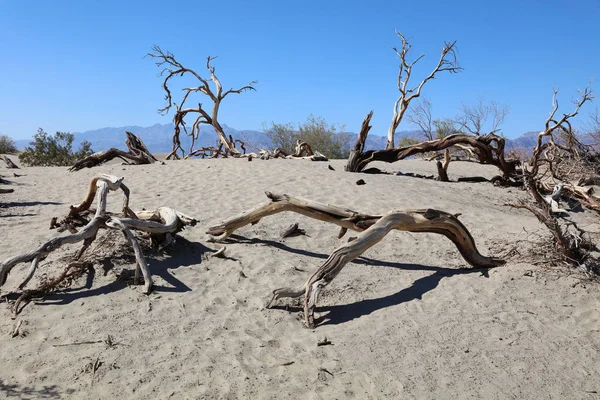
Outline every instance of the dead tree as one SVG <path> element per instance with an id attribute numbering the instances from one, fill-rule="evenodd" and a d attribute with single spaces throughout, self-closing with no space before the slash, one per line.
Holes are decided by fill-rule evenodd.
<path id="1" fill-rule="evenodd" d="M 394 105 L 394 113 L 391 124 L 388 130 L 386 149 L 391 149 L 395 147 L 394 136 L 397 129 L 411 101 L 420 96 L 422 88 L 428 81 L 433 79 L 438 72 L 447 71 L 451 73 L 461 72 L 462 68 L 458 64 L 455 47 L 456 41 L 452 42 L 446 42 L 443 48 L 438 62 L 432 72 L 415 87 L 409 88 L 408 86 L 414 65 L 424 57 L 424 53 L 411 62 L 406 61 L 408 54 L 412 46 L 400 32 L 396 32 L 402 42 L 402 46 L 400 52 L 397 48 L 393 48 L 400 60 L 397 84 L 400 95 Z"/>
<path id="2" fill-rule="evenodd" d="M 373 112 L 371 111 L 364 120 L 355 145 L 351 151 L 345 169 L 349 172 L 362 172 L 370 162 L 377 161 L 392 163 L 415 155 L 444 150 L 457 145 L 468 146 L 481 164 L 495 165 L 502 173 L 502 179 L 507 180 L 516 175 L 520 160 L 506 160 L 504 155 L 505 139 L 492 133 L 482 136 L 459 134 L 450 135 L 441 139 L 433 140 L 395 149 L 363 151 L 370 128 L 370 122 Z"/>
<path id="3" fill-rule="evenodd" d="M 19 168 L 8 156 L 4 155 L 2 156 L 0 156 L 0 159 L 4 161 L 8 169 L 19 169 Z"/>
<path id="4" fill-rule="evenodd" d="M 149 151 L 143 142 L 140 137 L 130 132 L 126 132 L 127 138 L 125 143 L 128 148 L 128 153 L 115 148 L 95 153 L 83 159 L 76 162 L 69 170 L 71 172 L 80 170 L 84 168 L 91 168 L 102 164 L 115 158 L 120 158 L 128 164 L 135 165 L 150 164 L 158 161 Z"/>
<path id="5" fill-rule="evenodd" d="M 456 123 L 465 131 L 473 135 L 479 136 L 484 134 L 483 131 L 496 134 L 500 131 L 500 125 L 504 122 L 509 110 L 508 106 L 501 105 L 493 101 L 487 102 L 480 98 L 475 105 L 467 105 L 462 103 L 460 113 L 456 118 Z"/>
<path id="6" fill-rule="evenodd" d="M 295 288 L 281 288 L 274 291 L 269 306 L 278 298 L 304 296 L 304 324 L 310 328 L 314 328 L 314 309 L 320 291 L 335 278 L 347 263 L 355 259 L 386 236 L 392 230 L 438 233 L 445 236 L 453 242 L 465 260 L 476 268 L 491 268 L 504 264 L 504 261 L 496 258 L 483 256 L 478 252 L 473 238 L 466 227 L 453 215 L 442 211 L 430 209 L 405 211 L 394 210 L 384 215 L 372 215 L 364 214 L 340 207 L 322 204 L 313 201 L 286 195 L 277 195 L 267 192 L 270 202 L 258 206 L 240 215 L 231 218 L 219 225 L 209 228 L 207 233 L 214 236 L 217 241 L 226 239 L 234 232 L 245 225 L 258 223 L 263 217 L 286 211 L 290 211 L 323 221 L 332 223 L 341 227 L 338 237 L 341 238 L 349 229 L 361 232 L 356 239 L 337 248 L 325 262 L 309 279 L 306 283 Z"/>
<path id="7" fill-rule="evenodd" d="M 561 196 L 569 196 L 577 199 L 587 207 L 600 211 L 600 198 L 594 196 L 590 190 L 579 186 L 572 181 L 578 177 L 572 172 L 587 173 L 587 168 L 580 168 L 586 148 L 576 139 L 569 120 L 577 115 L 582 105 L 594 98 L 588 86 L 581 94 L 580 98 L 575 101 L 575 110 L 558 118 L 556 116 L 559 106 L 557 97 L 558 89 L 554 90 L 552 103 L 553 109 L 546 121 L 544 130 L 539 133 L 529 166 L 525 165 L 523 169 L 523 181 L 532 200 L 509 205 L 513 207 L 527 209 L 549 230 L 552 236 L 553 250 L 565 263 L 581 268 L 587 272 L 596 274 L 600 273 L 599 262 L 589 252 L 595 248 L 586 233 L 565 215 L 566 211 L 559 208 L 558 201 Z M 562 164 L 567 164 L 568 168 L 563 168 Z M 552 194 L 544 196 L 543 192 Z"/>
<path id="8" fill-rule="evenodd" d="M 49 254 L 66 244 L 83 243 L 82 247 L 77 254 L 74 261 L 76 265 L 69 264 L 59 280 L 55 280 L 54 288 L 61 282 L 71 276 L 75 268 L 83 268 L 85 263 L 81 264 L 81 258 L 86 250 L 96 238 L 100 229 L 113 229 L 121 231 L 133 248 L 136 260 L 135 282 L 140 279 L 140 272 L 144 278 L 144 292 L 149 293 L 152 288 L 152 278 L 137 238 L 132 231 L 140 231 L 149 234 L 152 239 L 164 247 L 173 241 L 173 236 L 187 226 L 196 224 L 197 220 L 167 207 L 161 207 L 155 210 L 134 212 L 129 208 L 129 189 L 122 182 L 124 178 L 119 178 L 111 175 L 99 174 L 92 179 L 87 196 L 80 204 L 71 206 L 68 215 L 59 223 L 69 228 L 70 235 L 54 237 L 34 250 L 5 259 L 0 265 L 0 286 L 4 285 L 12 268 L 20 263 L 31 262 L 30 268 L 26 278 L 19 286 L 20 290 L 24 288 L 34 275 L 41 260 Z M 120 190 L 124 193 L 124 198 L 121 216 L 111 215 L 106 209 L 108 192 Z M 22 298 L 40 292 L 40 288 L 31 292 L 24 292 Z M 89 209 L 95 197 L 97 205 L 95 213 Z"/>
<path id="9" fill-rule="evenodd" d="M 182 129 L 192 140 L 189 153 L 193 153 L 195 143 L 200 131 L 200 125 L 204 124 L 211 125 L 217 133 L 225 155 L 237 156 L 241 153 L 232 145 L 218 120 L 218 114 L 221 103 L 225 97 L 232 93 L 239 94 L 247 90 L 255 90 L 256 81 L 252 81 L 247 85 L 237 89 L 231 89 L 224 91 L 221 83 L 215 74 L 215 67 L 210 64 L 216 57 L 207 57 L 206 67 L 210 75 L 207 80 L 193 70 L 185 67 L 169 52 L 164 52 L 159 46 L 153 46 L 152 51 L 146 55 L 157 60 L 156 65 L 162 69 L 159 76 L 164 77 L 162 86 L 166 93 L 165 98 L 167 104 L 157 111 L 162 114 L 166 114 L 174 105 L 175 111 L 173 119 L 174 126 L 173 145 L 172 150 L 166 159 L 175 158 L 179 159 L 178 150 L 184 157 L 185 153 L 181 145 L 180 136 Z M 200 83 L 197 87 L 183 88 L 184 95 L 179 104 L 174 102 L 169 84 L 172 77 L 190 75 Z M 187 107 L 187 103 L 191 94 L 199 92 L 208 97 L 213 104 L 211 113 L 205 110 L 201 102 L 196 106 Z M 196 116 L 189 132 L 186 127 L 185 119 L 189 113 Z M 213 82 L 214 90 L 209 87 L 209 80 Z"/>

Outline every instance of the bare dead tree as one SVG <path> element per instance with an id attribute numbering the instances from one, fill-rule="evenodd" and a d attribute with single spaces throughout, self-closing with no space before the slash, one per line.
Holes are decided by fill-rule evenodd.
<path id="1" fill-rule="evenodd" d="M 486 102 L 483 98 L 479 98 L 476 104 L 472 105 L 462 104 L 459 115 L 457 116 L 456 121 L 461 128 L 472 134 L 478 136 L 486 133 L 497 133 L 501 124 L 503 123 L 509 111 L 509 107 L 498 103 L 494 101 Z M 489 127 L 486 128 L 489 120 Z"/>
<path id="2" fill-rule="evenodd" d="M 411 62 L 407 60 L 408 54 L 412 47 L 406 39 L 400 32 L 396 31 L 396 33 L 401 40 L 402 46 L 400 50 L 393 48 L 400 60 L 398 76 L 397 77 L 397 85 L 400 95 L 394 105 L 394 113 L 391 124 L 388 130 L 386 149 L 391 149 L 395 147 L 394 135 L 411 101 L 419 97 L 423 87 L 428 81 L 433 79 L 437 73 L 445 71 L 452 73 L 456 73 L 462 71 L 462 67 L 458 65 L 456 50 L 456 41 L 445 43 L 437 64 L 431 73 L 426 77 L 415 87 L 408 87 L 414 65 L 424 57 L 424 53 Z"/>
<path id="3" fill-rule="evenodd" d="M 220 143 L 223 147 L 224 154 L 236 156 L 241 153 L 231 144 L 218 120 L 219 108 L 223 100 L 230 94 L 239 94 L 246 91 L 255 89 L 256 80 L 238 89 L 231 89 L 224 91 L 221 83 L 215 73 L 215 67 L 210 64 L 216 57 L 207 56 L 206 67 L 210 76 L 207 80 L 193 70 L 183 66 L 170 52 L 164 52 L 160 47 L 155 45 L 147 55 L 157 60 L 156 65 L 162 69 L 159 76 L 164 77 L 162 86 L 166 93 L 165 98 L 166 106 L 158 110 L 160 114 L 166 114 L 171 108 L 175 107 L 173 122 L 175 126 L 173 138 L 173 147 L 166 159 L 179 158 L 177 152 L 181 150 L 182 156 L 186 154 L 181 145 L 180 136 L 182 129 L 192 140 L 189 153 L 193 153 L 193 147 L 200 131 L 200 125 L 204 124 L 211 125 L 217 133 Z M 179 104 L 174 102 L 169 84 L 172 77 L 190 75 L 200 82 L 198 86 L 183 89 L 184 95 Z M 190 107 L 186 105 L 192 93 L 200 93 L 208 97 L 212 104 L 212 109 L 210 113 L 204 109 L 202 103 Z M 185 119 L 188 114 L 196 115 L 189 132 L 187 129 Z M 213 82 L 214 90 L 210 88 L 209 81 Z"/>
<path id="4" fill-rule="evenodd" d="M 435 129 L 433 124 L 432 111 L 432 105 L 428 99 L 424 99 L 416 103 L 415 107 L 412 108 L 407 115 L 408 121 L 418 126 L 420 129 L 424 138 L 427 140 L 434 140 L 435 133 Z"/>
<path id="5" fill-rule="evenodd" d="M 556 203 L 562 195 L 574 197 L 590 208 L 600 211 L 600 198 L 596 197 L 587 189 L 579 186 L 571 181 L 574 171 L 585 156 L 585 147 L 577 139 L 572 129 L 570 120 L 578 114 L 581 107 L 586 103 L 593 100 L 592 90 L 587 87 L 574 102 L 575 108 L 573 112 L 557 117 L 559 106 L 557 97 L 558 89 L 554 89 L 552 101 L 553 108 L 545 123 L 544 130 L 538 134 L 536 146 L 529 164 L 523 168 L 523 181 L 532 201 L 523 201 L 509 206 L 526 209 L 535 215 L 538 220 L 547 227 L 553 238 L 553 249 L 567 264 L 582 268 L 587 272 L 600 273 L 598 261 L 589 255 L 594 247 L 587 234 L 565 215 L 565 210 L 560 209 Z M 560 164 L 570 164 L 569 168 L 563 169 Z M 554 190 L 548 197 L 542 194 Z"/>

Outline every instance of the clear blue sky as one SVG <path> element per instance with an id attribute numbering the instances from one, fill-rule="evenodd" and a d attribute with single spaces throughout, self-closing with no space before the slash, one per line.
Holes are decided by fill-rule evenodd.
<path id="1" fill-rule="evenodd" d="M 171 122 L 172 114 L 163 117 L 155 112 L 164 102 L 157 66 L 144 56 L 154 43 L 173 53 L 181 62 L 203 73 L 206 55 L 220 56 L 214 63 L 225 88 L 241 86 L 258 79 L 257 91 L 228 97 L 221 107 L 221 122 L 238 129 L 261 129 L 262 122 L 303 122 L 311 112 L 356 132 L 368 110 L 375 110 L 372 133 L 385 135 L 396 96 L 397 58 L 391 47 L 401 45 L 393 30 L 397 29 L 411 39 L 414 55 L 427 54 L 415 69 L 415 79 L 427 74 L 435 64 L 444 41 L 458 40 L 459 60 L 465 71 L 459 74 L 442 74 L 424 88 L 423 94 L 432 102 L 434 118 L 454 117 L 461 102 L 472 103 L 480 96 L 511 106 L 503 131 L 509 137 L 541 128 L 551 109 L 552 86 L 560 86 L 563 111 L 571 111 L 570 102 L 592 77 L 600 78 L 600 0 L 416 1 L 182 1 L 33 1 L 0 0 L 0 132 L 16 139 L 30 138 L 40 126 L 49 132 L 62 131 L 77 132 L 109 126 L 148 125 Z M 597 105 L 593 104 L 582 111 L 584 117 Z M 600 96 L 600 80 L 592 86 Z M 406 121 L 398 129 L 413 129 Z"/>

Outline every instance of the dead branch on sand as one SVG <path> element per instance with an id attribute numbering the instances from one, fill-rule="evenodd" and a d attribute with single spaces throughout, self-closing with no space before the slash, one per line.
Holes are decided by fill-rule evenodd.
<path id="1" fill-rule="evenodd" d="M 89 263 L 80 262 L 82 255 L 96 238 L 99 230 L 103 228 L 120 230 L 125 236 L 134 250 L 136 262 L 135 284 L 139 279 L 140 271 L 144 278 L 144 293 L 150 293 L 152 286 L 152 279 L 139 243 L 132 230 L 147 232 L 155 242 L 162 243 L 163 247 L 173 241 L 173 235 L 180 231 L 189 225 L 194 226 L 198 220 L 167 207 L 161 207 L 153 211 L 141 211 L 134 213 L 129 207 L 129 190 L 122 182 L 124 178 L 103 174 L 99 174 L 92 179 L 85 199 L 80 204 L 71 206 L 68 214 L 59 224 L 69 226 L 70 234 L 56 237 L 48 241 L 37 248 L 28 252 L 8 258 L 0 264 L 0 286 L 4 285 L 12 268 L 20 263 L 31 262 L 30 268 L 26 279 L 19 285 L 19 289 L 23 289 L 35 274 L 40 261 L 50 253 L 58 249 L 63 245 L 83 242 L 83 246 L 77 254 L 74 262 L 69 264 L 59 277 L 47 282 L 34 291 L 24 293 L 23 298 L 39 293 L 55 289 L 64 281 L 82 273 L 89 268 Z M 106 210 L 108 192 L 120 190 L 124 193 L 124 198 L 121 216 L 110 215 Z M 90 207 L 95 196 L 97 207 L 93 215 Z"/>
<path id="2" fill-rule="evenodd" d="M 279 298 L 304 296 L 304 324 L 310 328 L 314 328 L 314 310 L 320 291 L 335 278 L 347 263 L 355 259 L 386 236 L 392 230 L 415 232 L 428 232 L 444 235 L 454 243 L 465 260 L 476 268 L 491 268 L 504 264 L 504 261 L 496 258 L 483 256 L 478 252 L 473 238 L 465 226 L 454 216 L 445 212 L 431 209 L 402 211 L 394 210 L 384 215 L 372 215 L 364 214 L 340 207 L 318 203 L 313 201 L 286 195 L 278 195 L 267 192 L 270 202 L 258 206 L 209 229 L 207 233 L 215 237 L 216 242 L 229 237 L 236 230 L 246 225 L 258 223 L 263 217 L 286 211 L 290 211 L 323 221 L 332 223 L 342 227 L 338 236 L 340 239 L 349 229 L 361 232 L 356 239 L 337 248 L 324 263 L 309 279 L 306 283 L 295 288 L 284 288 L 276 289 L 268 306 Z"/>
<path id="3" fill-rule="evenodd" d="M 76 162 L 69 170 L 71 172 L 80 170 L 84 168 L 89 168 L 100 165 L 115 158 L 120 158 L 128 164 L 138 165 L 147 164 L 151 164 L 158 161 L 149 151 L 143 142 L 140 137 L 130 132 L 126 132 L 127 139 L 125 143 L 130 151 L 127 152 L 114 148 L 108 150 L 95 153 L 83 159 Z"/>
<path id="4" fill-rule="evenodd" d="M 4 161 L 8 169 L 19 169 L 19 168 L 8 156 L 4 155 L 2 156 L 0 156 L 0 159 Z"/>

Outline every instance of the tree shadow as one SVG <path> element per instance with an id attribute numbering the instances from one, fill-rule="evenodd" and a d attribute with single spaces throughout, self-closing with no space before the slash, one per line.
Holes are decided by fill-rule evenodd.
<path id="1" fill-rule="evenodd" d="M 432 271 L 432 274 L 414 281 L 411 286 L 391 295 L 375 299 L 363 300 L 348 304 L 317 307 L 318 312 L 329 312 L 316 321 L 319 325 L 335 325 L 368 315 L 378 310 L 421 298 L 424 294 L 436 288 L 443 278 L 469 274 L 480 274 L 489 278 L 488 269 L 464 268 L 451 268 L 418 264 L 410 264 L 377 260 L 372 258 L 361 256 L 351 262 L 355 264 L 371 266 L 395 268 L 412 271 Z M 231 237 L 243 243 L 269 245 L 285 251 L 306 256 L 322 259 L 327 259 L 329 255 L 290 247 L 283 243 L 256 238 L 250 239 L 235 235 Z M 292 312 L 302 311 L 299 307 L 290 306 L 272 306 L 273 309 L 282 309 Z"/>
<path id="2" fill-rule="evenodd" d="M 162 278 L 168 285 L 153 284 L 153 292 L 163 293 L 161 292 L 181 293 L 193 290 L 168 271 L 199 264 L 202 262 L 202 255 L 210 250 L 201 243 L 193 242 L 178 236 L 175 243 L 161 252 L 153 251 L 146 255 L 151 276 Z M 131 285 L 132 281 L 133 270 L 125 276 L 117 276 L 116 280 L 100 287 L 92 288 L 96 272 L 94 268 L 87 276 L 85 284 L 76 288 L 68 288 L 46 295 L 43 302 L 38 305 L 64 305 L 82 299 L 119 291 Z M 116 266 L 114 257 L 108 257 L 99 260 L 105 275 Z M 135 264 L 135 258 L 122 257 L 125 262 Z"/>
<path id="3" fill-rule="evenodd" d="M 40 205 L 62 205 L 65 203 L 57 202 L 51 202 L 37 201 L 34 201 L 30 202 L 9 202 L 0 204 L 0 208 L 17 207 L 24 207 Z"/>
<path id="4" fill-rule="evenodd" d="M 60 399 L 62 396 L 57 385 L 44 386 L 38 389 L 31 386 L 20 386 L 16 384 L 11 384 L 5 383 L 0 377 L 0 392 L 7 398 L 13 397 L 19 399 Z"/>
<path id="5" fill-rule="evenodd" d="M 404 288 L 393 294 L 380 298 L 363 300 L 348 304 L 326 306 L 317 308 L 318 312 L 327 311 L 328 313 L 320 318 L 317 323 L 320 325 L 338 325 L 370 314 L 381 309 L 394 306 L 414 300 L 421 300 L 424 294 L 436 288 L 442 279 L 460 275 L 479 273 L 487 274 L 487 270 L 477 269 L 454 269 L 416 265 L 401 265 L 397 268 L 416 270 L 438 270 L 432 274 L 416 280 L 410 287 Z"/>

